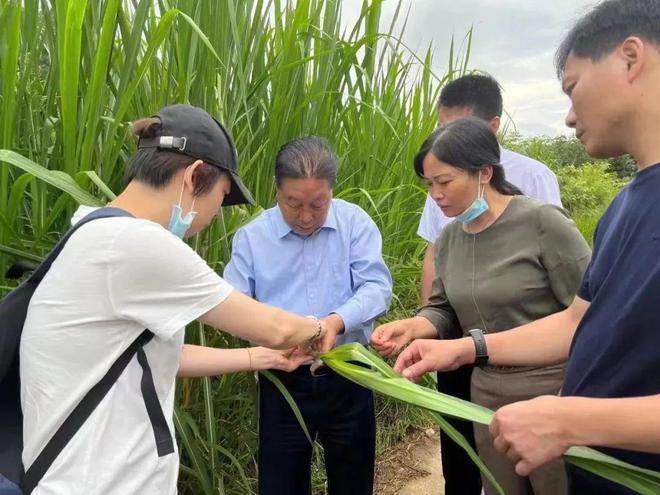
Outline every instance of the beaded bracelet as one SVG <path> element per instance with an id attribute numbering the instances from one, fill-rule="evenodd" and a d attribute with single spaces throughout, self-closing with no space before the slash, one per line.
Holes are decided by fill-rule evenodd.
<path id="1" fill-rule="evenodd" d="M 309 315 L 305 317 L 311 319 L 313 319 L 317 324 L 317 330 L 315 334 L 309 340 L 309 342 L 313 342 L 317 340 L 322 336 L 323 332 L 323 325 L 321 321 L 317 317 L 310 315 Z"/>

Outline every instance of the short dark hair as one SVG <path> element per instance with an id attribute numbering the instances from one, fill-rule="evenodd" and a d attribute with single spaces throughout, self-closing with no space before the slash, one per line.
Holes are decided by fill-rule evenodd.
<path id="1" fill-rule="evenodd" d="M 555 57 L 555 64 L 558 78 L 562 79 L 567 59 L 571 54 L 581 58 L 587 58 L 595 62 L 609 54 L 629 36 L 636 36 L 650 42 L 660 45 L 660 0 L 608 0 L 599 4 L 577 22 L 569 32 L 557 50 Z"/>
<path id="2" fill-rule="evenodd" d="M 288 178 L 296 179 L 303 178 L 312 178 L 327 179 L 333 188 L 336 181 L 338 166 L 338 160 L 330 144 L 326 139 L 316 136 L 306 136 L 284 144 L 280 149 L 276 157 L 275 170 L 276 185 L 280 187 L 283 179 Z"/>
<path id="3" fill-rule="evenodd" d="M 134 179 L 146 184 L 155 188 L 161 188 L 168 184 L 177 171 L 194 163 L 198 159 L 180 153 L 153 148 L 139 148 L 131 158 L 125 173 L 125 182 L 128 183 Z M 195 174 L 193 178 L 195 195 L 202 195 L 211 190 L 226 173 L 217 167 L 204 163 L 195 170 Z M 138 138 L 151 138 L 161 136 L 162 130 L 161 120 L 155 116 L 134 121 L 132 128 L 133 132 Z"/>
<path id="4" fill-rule="evenodd" d="M 502 115 L 503 107 L 501 88 L 498 82 L 492 76 L 485 74 L 470 74 L 461 77 L 449 82 L 442 88 L 438 103 L 438 109 L 444 107 L 449 108 L 462 107 L 471 109 L 474 116 L 489 121 L 495 117 L 499 117 Z"/>
<path id="5" fill-rule="evenodd" d="M 491 184 L 499 193 L 507 195 L 522 195 L 521 190 L 506 180 L 504 170 L 500 162 L 500 147 L 496 137 L 487 123 L 482 119 L 474 117 L 468 117 L 455 120 L 439 127 L 425 140 L 414 159 L 414 168 L 417 175 L 423 178 L 423 161 L 430 152 L 438 159 L 454 167 L 464 170 L 471 175 L 477 175 L 485 166 L 491 166 L 493 170 Z"/>

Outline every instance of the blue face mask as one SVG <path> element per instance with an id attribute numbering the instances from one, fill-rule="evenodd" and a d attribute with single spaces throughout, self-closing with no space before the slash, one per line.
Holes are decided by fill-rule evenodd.
<path id="1" fill-rule="evenodd" d="M 181 193 L 179 203 L 175 205 L 173 205 L 168 230 L 176 236 L 182 239 L 187 231 L 190 227 L 197 213 L 198 212 L 193 211 L 195 199 L 193 196 L 193 202 L 191 206 L 191 211 L 183 219 L 181 204 L 184 186 L 182 185 Z"/>
<path id="2" fill-rule="evenodd" d="M 484 189 L 479 186 L 478 196 L 475 200 L 464 212 L 459 215 L 455 217 L 458 221 L 465 225 L 469 224 L 479 217 L 489 209 L 489 206 L 484 197 L 483 198 Z"/>

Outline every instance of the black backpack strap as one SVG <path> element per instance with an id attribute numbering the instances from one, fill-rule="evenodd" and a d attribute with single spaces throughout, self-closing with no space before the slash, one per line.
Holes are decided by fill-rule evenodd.
<path id="1" fill-rule="evenodd" d="M 148 415 L 151 422 L 157 448 L 158 457 L 162 457 L 168 455 L 174 452 L 174 445 L 172 436 L 157 395 L 150 366 L 142 346 L 137 351 L 137 358 L 138 362 L 142 368 L 141 391 Z"/>
<path id="2" fill-rule="evenodd" d="M 13 290 L 2 299 L 1 303 L 4 311 L 3 316 L 9 315 L 10 321 L 20 322 L 20 327 L 14 331 L 0 330 L 0 381 L 1 383 L 12 366 L 18 367 L 17 353 L 23 322 L 25 321 L 29 303 L 35 290 L 49 270 L 52 264 L 58 256 L 71 236 L 82 226 L 89 222 L 100 218 L 117 217 L 133 217 L 130 213 L 118 208 L 110 207 L 97 209 L 86 216 L 70 229 L 55 246 L 31 275 L 18 287 Z"/>
<path id="3" fill-rule="evenodd" d="M 87 215 L 68 230 L 30 277 L 26 283 L 37 284 L 41 281 L 48 271 L 53 263 L 60 253 L 71 236 L 81 227 L 91 221 L 102 218 L 119 217 L 134 217 L 130 213 L 122 209 L 111 207 L 104 207 L 93 211 Z"/>
<path id="4" fill-rule="evenodd" d="M 27 470 L 23 479 L 22 488 L 26 494 L 31 493 L 38 484 L 59 454 L 65 447 L 107 394 L 136 354 L 143 370 L 141 385 L 142 392 L 149 417 L 152 423 L 159 457 L 174 453 L 174 444 L 158 398 L 156 392 L 150 368 L 143 348 L 153 337 L 153 333 L 145 329 L 119 357 L 100 381 L 87 393 L 62 424 L 51 438 L 35 460 Z"/>

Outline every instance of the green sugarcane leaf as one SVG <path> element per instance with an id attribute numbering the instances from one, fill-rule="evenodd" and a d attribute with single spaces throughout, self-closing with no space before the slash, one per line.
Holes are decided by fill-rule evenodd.
<path id="1" fill-rule="evenodd" d="M 365 387 L 393 398 L 428 410 L 437 419 L 435 415 L 449 416 L 486 425 L 490 424 L 494 411 L 460 399 L 412 383 L 395 373 L 393 369 L 378 356 L 357 343 L 352 343 L 340 346 L 319 356 L 327 365 L 340 375 Z M 565 461 L 644 495 L 660 493 L 660 473 L 635 466 L 588 447 L 573 447 L 566 452 Z M 478 467 L 486 474 L 485 467 L 477 463 Z M 360 363 L 369 368 L 358 366 L 355 362 Z"/>
<path id="2" fill-rule="evenodd" d="M 83 112 L 84 124 L 84 132 L 80 132 L 81 146 L 82 150 L 79 164 L 81 168 L 87 169 L 91 166 L 93 150 L 98 134 L 99 115 L 101 115 L 102 101 L 102 95 L 107 89 L 105 84 L 109 67 L 112 48 L 117 26 L 116 20 L 122 0 L 111 0 L 107 3 L 105 12 L 96 56 Z M 137 60 L 136 56 L 133 60 Z"/>
<path id="3" fill-rule="evenodd" d="M 311 446 L 313 447 L 314 443 L 312 439 L 300 410 L 289 392 L 278 378 L 268 370 L 264 370 L 259 372 L 262 375 L 274 384 L 278 389 L 292 410 Z"/>
<path id="4" fill-rule="evenodd" d="M 107 199 L 111 201 L 116 198 L 116 194 L 112 191 L 108 185 L 103 182 L 96 172 L 92 171 L 82 171 L 75 175 L 77 178 L 86 177 L 90 180 Z"/>
<path id="5" fill-rule="evenodd" d="M 5 162 L 15 166 L 31 174 L 35 177 L 67 193 L 79 203 L 84 205 L 93 206 L 102 206 L 101 202 L 85 190 L 80 187 L 71 176 L 64 172 L 55 170 L 50 170 L 10 150 L 0 150 L 0 162 Z"/>
<path id="6" fill-rule="evenodd" d="M 225 456 L 231 463 L 236 469 L 239 474 L 241 483 L 246 491 L 246 493 L 250 493 L 250 489 L 249 480 L 242 465 L 239 460 L 235 457 L 233 453 L 219 444 L 214 444 L 213 448 Z"/>
<path id="7" fill-rule="evenodd" d="M 174 413 L 174 423 L 180 439 L 189 457 L 193 464 L 191 471 L 197 478 L 203 489 L 204 493 L 212 493 L 211 482 L 208 477 L 208 473 L 204 466 L 205 465 L 204 458 L 198 447 L 199 432 L 193 418 L 186 412 L 177 408 Z"/>
<path id="8" fill-rule="evenodd" d="M 0 244 L 0 253 L 3 253 L 19 258 L 40 263 L 44 260 L 40 257 L 32 254 L 28 252 L 13 248 L 12 247 Z"/>
<path id="9" fill-rule="evenodd" d="M 18 215 L 20 209 L 25 195 L 25 191 L 27 187 L 34 178 L 33 174 L 24 173 L 15 180 L 11 188 L 6 212 L 7 220 L 14 221 Z"/>
<path id="10" fill-rule="evenodd" d="M 63 144 L 65 170 L 72 172 L 77 169 L 76 152 L 76 137 L 79 132 L 78 109 L 80 78 L 82 31 L 84 16 L 88 0 L 68 1 L 64 25 L 57 26 L 64 32 L 63 46 L 60 55 L 62 67 L 60 71 L 61 105 Z"/>
<path id="11" fill-rule="evenodd" d="M 478 455 L 463 435 L 457 430 L 444 418 L 440 414 L 430 412 L 429 414 L 438 424 L 441 429 L 456 443 L 464 450 L 479 469 L 482 474 L 490 481 L 493 486 L 501 495 L 506 495 L 503 489 L 499 484 L 492 473 L 488 469 L 484 462 L 480 459 Z"/>
<path id="12" fill-rule="evenodd" d="M 195 32 L 204 44 L 217 60 L 220 64 L 224 66 L 223 62 L 217 53 L 212 44 L 206 35 L 195 22 L 192 18 L 183 12 L 179 11 L 178 14 L 179 17 L 186 21 Z"/>

